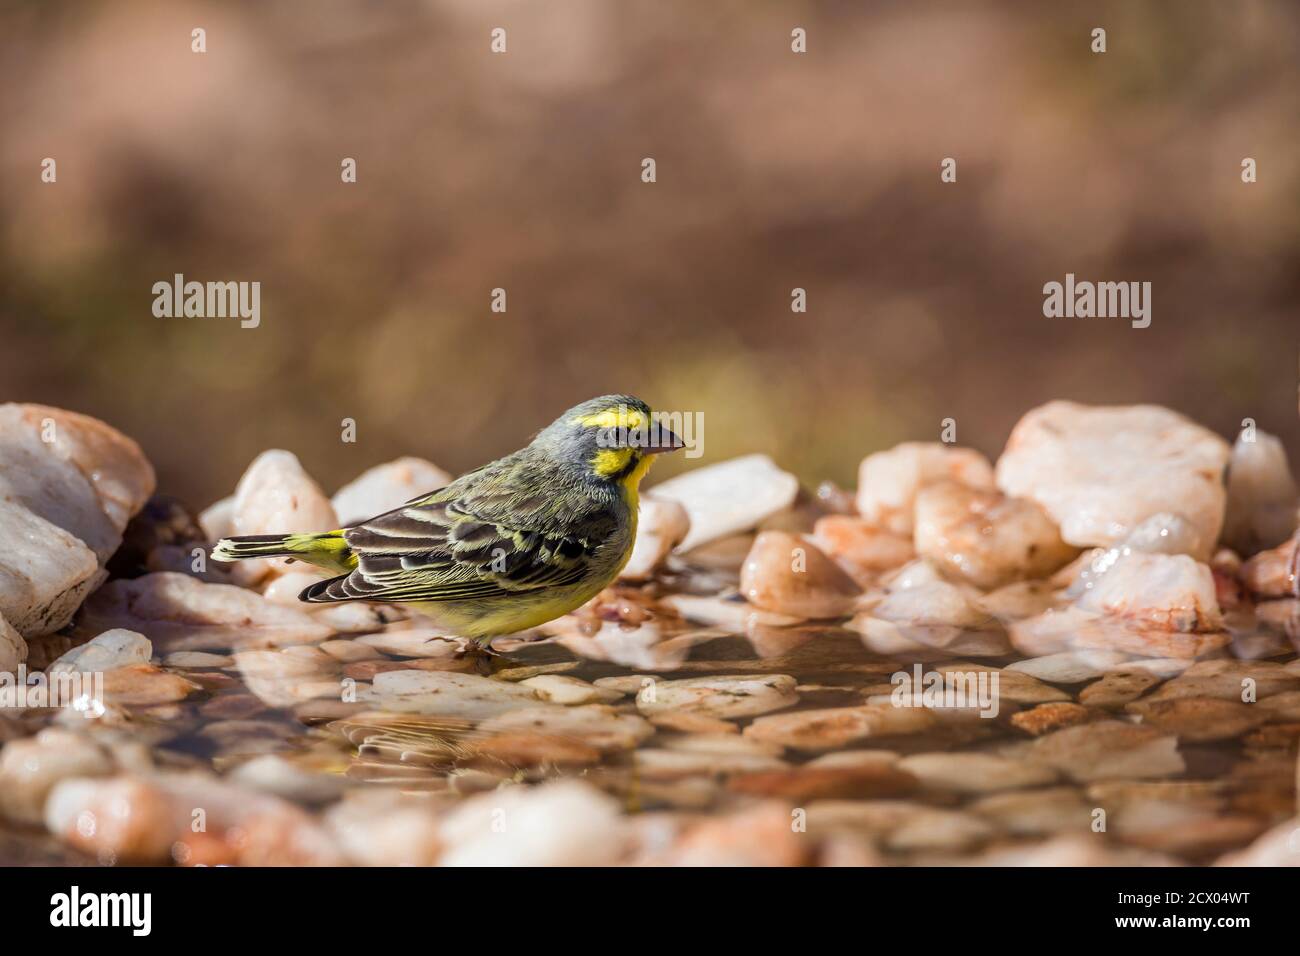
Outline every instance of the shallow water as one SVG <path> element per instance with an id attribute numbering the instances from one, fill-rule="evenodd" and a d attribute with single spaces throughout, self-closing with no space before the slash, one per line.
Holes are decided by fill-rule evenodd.
<path id="1" fill-rule="evenodd" d="M 806 819 L 792 859 L 747 850 L 744 862 L 961 863 L 1045 846 L 1043 862 L 1211 862 L 1295 814 L 1300 705 L 1285 695 L 1300 690 L 1295 649 L 1250 621 L 1214 659 L 1231 662 L 1234 651 L 1266 655 L 1258 709 L 1234 727 L 1236 673 L 1189 683 L 1189 675 L 1149 677 L 1138 691 L 1120 686 L 1116 695 L 1080 694 L 1105 678 L 1038 681 L 1003 670 L 996 717 L 938 707 L 924 726 L 872 722 L 894 687 L 890 675 L 951 669 L 979 676 L 1022 659 L 1008 656 L 970 660 L 935 650 L 889 657 L 868 651 L 858 633 L 836 625 L 763 626 L 736 600 L 737 621 L 701 626 L 655 609 L 652 587 L 607 593 L 603 616 L 645 619 L 639 626 L 588 617 L 569 620 L 564 638 L 499 640 L 503 654 L 409 658 L 381 652 L 341 668 L 361 692 L 356 702 L 325 696 L 277 708 L 259 698 L 234 662 L 212 667 L 163 667 L 201 686 L 182 701 L 124 707 L 91 731 L 148 742 L 161 769 L 208 768 L 225 776 L 258 755 L 274 754 L 323 783 L 319 791 L 296 779 L 290 797 L 316 815 L 347 791 L 385 788 L 425 795 L 435 813 L 500 786 L 576 777 L 614 797 L 624 813 L 645 819 L 661 813 L 681 834 L 705 819 L 737 818 L 759 806 Z M 469 674 L 509 683 L 554 674 L 604 686 L 609 703 L 584 704 L 587 723 L 567 724 L 576 711 L 514 726 L 434 705 L 434 713 L 388 713 L 365 693 L 376 672 L 386 669 Z M 683 678 L 790 676 L 797 696 L 753 702 L 748 684 L 656 709 L 633 695 L 671 692 Z M 0 863 L 97 862 L 38 831 L 9 825 L 0 839 Z M 1189 704 L 1167 703 L 1142 718 L 1150 740 L 1124 738 L 1138 707 L 1180 680 Z M 831 709 L 837 713 L 791 731 L 757 732 L 781 716 Z M 53 718 L 48 712 L 31 712 L 8 723 L 8 736 L 26 736 Z M 673 837 L 655 852 L 643 848 L 628 855 L 634 862 L 673 862 Z M 869 726 L 841 726 L 873 698 Z M 642 727 L 638 712 L 653 725 L 623 740 L 619 718 Z M 1119 737 L 1090 736 L 1099 725 Z M 308 682 L 291 676 L 281 689 Z"/>

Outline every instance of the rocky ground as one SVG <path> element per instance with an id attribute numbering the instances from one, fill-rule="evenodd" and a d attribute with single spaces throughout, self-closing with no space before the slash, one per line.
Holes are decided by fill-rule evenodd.
<path id="1" fill-rule="evenodd" d="M 974 450 L 912 442 L 865 458 L 856 494 L 826 485 L 811 493 L 765 456 L 748 456 L 691 471 L 645 494 L 636 551 L 620 582 L 578 613 L 498 642 L 488 657 L 399 608 L 355 604 L 306 608 L 295 597 L 316 573 L 285 561 L 209 564 L 206 549 L 220 535 L 328 529 L 393 507 L 448 480 L 434 464 L 413 458 L 380 465 L 328 498 L 288 451 L 268 451 L 252 463 L 233 495 L 196 515 L 154 491 L 153 471 L 136 444 L 94 419 L 40 406 L 0 405 L 0 673 L 102 675 L 102 692 L 60 707 L 0 706 L 0 863 L 471 864 L 1294 864 L 1300 860 L 1296 789 L 1300 712 L 1296 489 L 1279 442 L 1250 428 L 1233 445 L 1165 408 L 1092 408 L 1056 401 L 1025 415 L 995 466 Z"/>

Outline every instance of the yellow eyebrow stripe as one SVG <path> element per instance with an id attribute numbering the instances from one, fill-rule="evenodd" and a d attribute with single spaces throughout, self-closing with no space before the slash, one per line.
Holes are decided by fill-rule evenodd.
<path id="1" fill-rule="evenodd" d="M 609 408 L 593 415 L 576 417 L 573 421 L 590 427 L 608 428 L 623 427 L 634 429 L 643 427 L 648 424 L 645 415 L 638 410 L 625 408 Z"/>

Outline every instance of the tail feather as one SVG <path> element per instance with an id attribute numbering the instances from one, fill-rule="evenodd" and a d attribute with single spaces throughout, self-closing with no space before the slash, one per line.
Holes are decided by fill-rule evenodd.
<path id="1" fill-rule="evenodd" d="M 347 573 L 356 567 L 356 558 L 345 539 L 343 529 L 320 533 L 298 533 L 278 535 L 255 535 L 224 538 L 217 542 L 211 553 L 212 560 L 226 562 L 249 559 L 285 557 L 299 560 L 338 573 Z"/>

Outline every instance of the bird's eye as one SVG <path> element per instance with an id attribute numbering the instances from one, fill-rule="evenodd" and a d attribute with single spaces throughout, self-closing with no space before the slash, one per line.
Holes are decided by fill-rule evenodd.
<path id="1" fill-rule="evenodd" d="M 623 448 L 628 447 L 629 434 L 627 428 L 619 427 L 607 427 L 599 430 L 597 436 L 597 447 L 604 448 Z"/>

